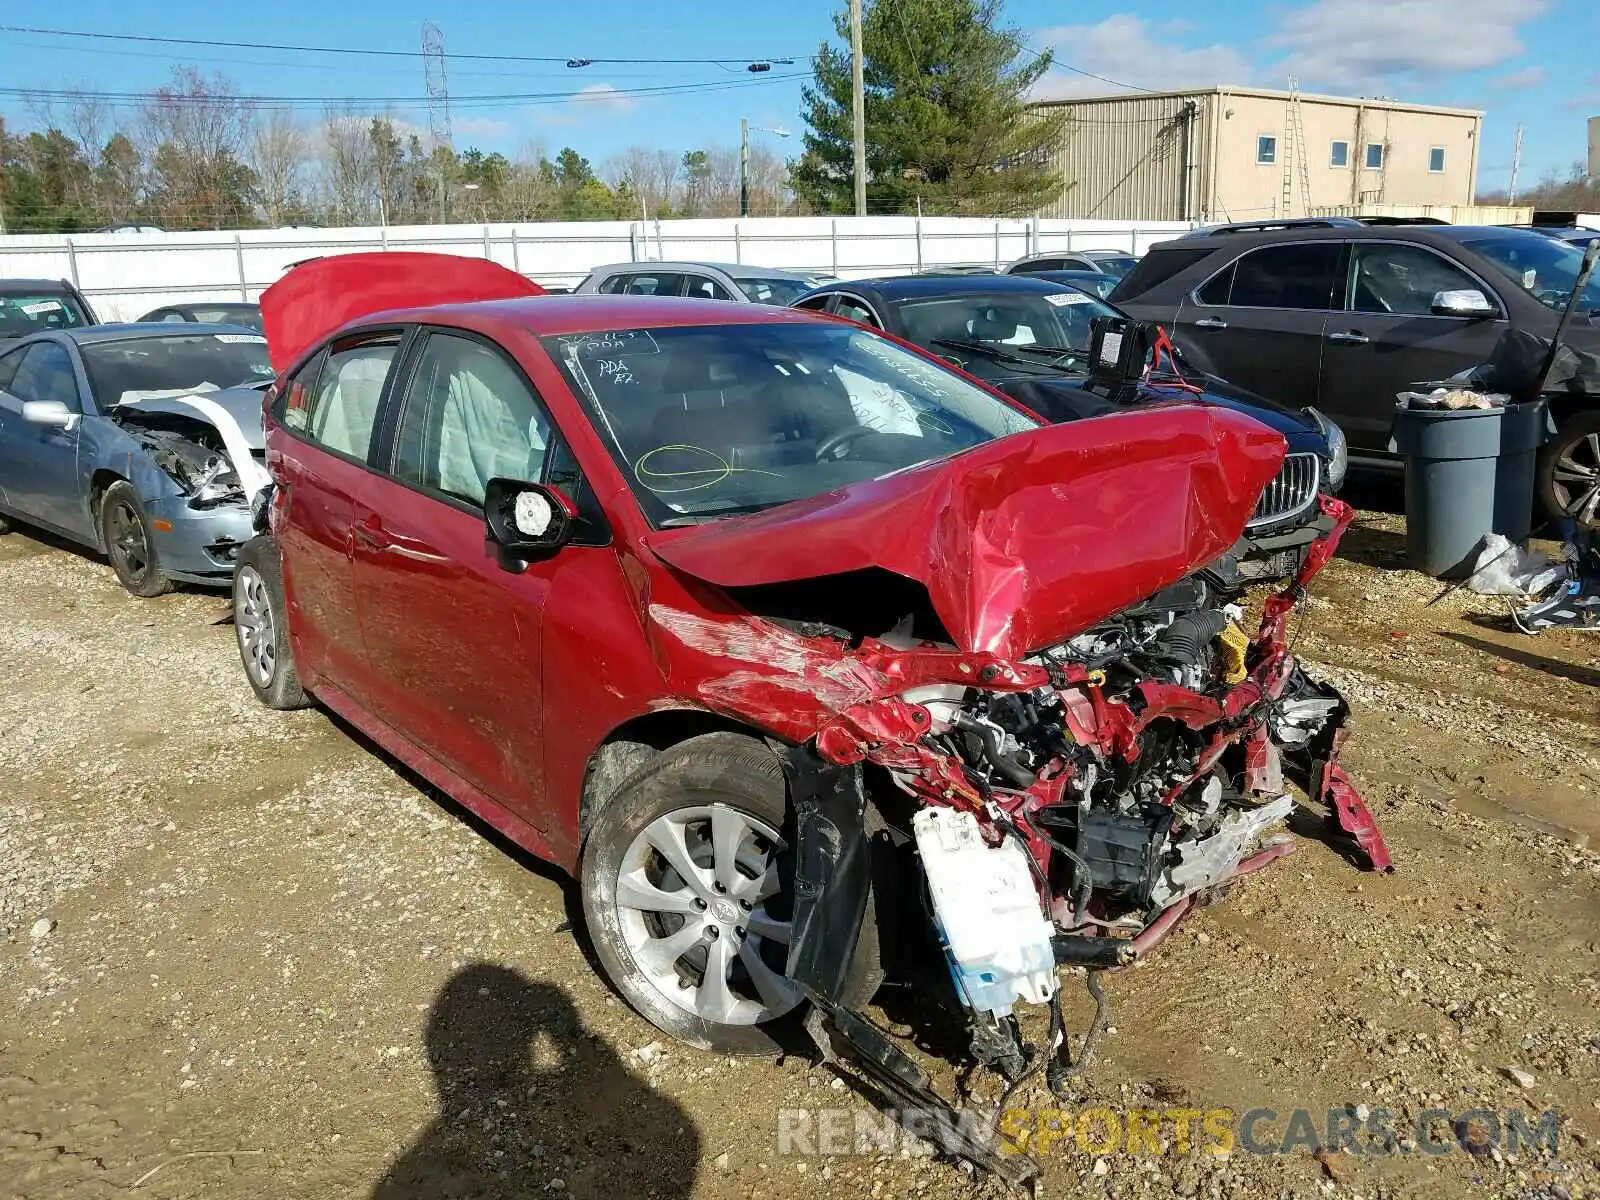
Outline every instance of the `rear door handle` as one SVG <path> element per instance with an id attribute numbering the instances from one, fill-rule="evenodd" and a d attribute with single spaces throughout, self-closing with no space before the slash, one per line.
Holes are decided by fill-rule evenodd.
<path id="1" fill-rule="evenodd" d="M 1342 344 L 1361 345 L 1368 344 L 1370 340 L 1368 336 L 1355 331 L 1329 333 L 1328 340 Z"/>
<path id="2" fill-rule="evenodd" d="M 380 550 L 391 547 L 393 542 L 384 527 L 380 518 L 374 515 L 354 526 L 354 536 L 367 547 Z"/>
<path id="3" fill-rule="evenodd" d="M 1194 321 L 1195 328 L 1219 330 L 1227 328 L 1227 323 L 1219 318 L 1209 317 Z"/>

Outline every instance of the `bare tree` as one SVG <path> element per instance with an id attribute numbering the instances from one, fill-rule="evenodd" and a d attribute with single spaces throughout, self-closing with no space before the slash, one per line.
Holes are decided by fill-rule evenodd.
<path id="1" fill-rule="evenodd" d="M 625 183 L 644 202 L 646 211 L 654 217 L 672 206 L 681 159 L 673 151 L 653 150 L 640 146 L 633 146 L 607 160 L 600 170 L 600 177 L 615 189 Z"/>
<path id="2" fill-rule="evenodd" d="M 249 162 L 256 175 L 256 191 L 268 226 L 284 225 L 287 216 L 301 204 L 308 158 L 308 140 L 306 132 L 287 110 L 274 109 L 257 121 L 251 135 L 249 150 Z"/>
<path id="3" fill-rule="evenodd" d="M 332 208 L 339 219 L 348 224 L 363 224 L 374 219 L 378 184 L 373 140 L 370 135 L 370 118 L 359 115 L 349 105 L 334 105 L 325 110 L 320 130 L 320 153 L 322 182 L 325 202 Z"/>
<path id="4" fill-rule="evenodd" d="M 238 94 L 232 82 L 218 72 L 208 76 L 191 67 L 174 67 L 170 84 L 148 95 L 139 119 L 149 150 L 145 158 L 152 166 L 151 198 L 168 224 L 220 228 L 247 223 L 251 217 L 252 173 L 243 161 L 254 117 L 253 105 Z"/>

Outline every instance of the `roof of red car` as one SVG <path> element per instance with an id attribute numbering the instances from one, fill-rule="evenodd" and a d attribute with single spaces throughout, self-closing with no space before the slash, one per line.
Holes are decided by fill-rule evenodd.
<path id="1" fill-rule="evenodd" d="M 608 295 L 604 294 L 559 294 L 533 297 L 441 305 L 375 314 L 360 323 L 400 321 L 441 323 L 483 330 L 515 326 L 540 336 L 595 332 L 618 329 L 740 324 L 758 324 L 816 320 L 816 315 L 799 310 L 694 298 Z"/>

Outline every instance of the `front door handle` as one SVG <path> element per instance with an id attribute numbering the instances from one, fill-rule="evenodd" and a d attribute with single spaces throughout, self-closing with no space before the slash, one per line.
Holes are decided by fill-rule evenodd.
<path id="1" fill-rule="evenodd" d="M 1352 345 L 1362 345 L 1370 343 L 1369 337 L 1357 331 L 1348 331 L 1346 332 L 1335 332 L 1327 335 L 1329 341 Z"/>
<path id="2" fill-rule="evenodd" d="M 354 536 L 367 547 L 379 550 L 388 548 L 394 544 L 378 516 L 374 515 L 354 526 Z"/>
<path id="3" fill-rule="evenodd" d="M 1215 330 L 1227 329 L 1227 323 L 1219 318 L 1211 317 L 1195 320 L 1194 324 L 1196 328 Z"/>

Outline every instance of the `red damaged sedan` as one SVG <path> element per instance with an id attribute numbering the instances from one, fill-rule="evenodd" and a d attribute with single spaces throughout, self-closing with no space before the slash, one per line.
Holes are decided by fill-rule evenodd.
<path id="1" fill-rule="evenodd" d="M 1098 974 L 1136 961 L 1187 911 L 1294 847 L 1282 831 L 1295 781 L 1351 856 L 1387 868 L 1383 840 L 1337 759 L 1346 704 L 1301 671 L 1286 646 L 1288 616 L 1350 517 L 1338 501 L 1323 501 L 1333 528 L 1247 636 L 1231 554 L 1286 449 L 1280 435 L 1226 409 L 1174 407 L 1049 426 L 940 360 L 865 328 L 797 311 L 672 298 L 549 296 L 490 264 L 414 255 L 354 255 L 305 263 L 262 298 L 278 378 L 266 400 L 271 495 L 239 560 L 234 596 L 241 655 L 253 689 L 270 706 L 325 705 L 515 841 L 578 876 L 592 945 L 615 986 L 646 1018 L 684 1042 L 734 1053 L 771 1050 L 788 1017 L 868 1074 L 898 1106 L 938 1104 L 914 1064 L 860 1011 L 887 975 L 916 980 L 966 1021 L 974 1058 L 1010 1078 L 1048 1061 L 1051 1084 L 1067 1086 L 1057 977 L 1083 969 L 1103 1006 Z M 1051 1045 L 1027 1047 L 1012 1009 L 1021 1002 L 1053 1009 Z M 994 1166 L 980 1138 L 960 1151 Z"/>

